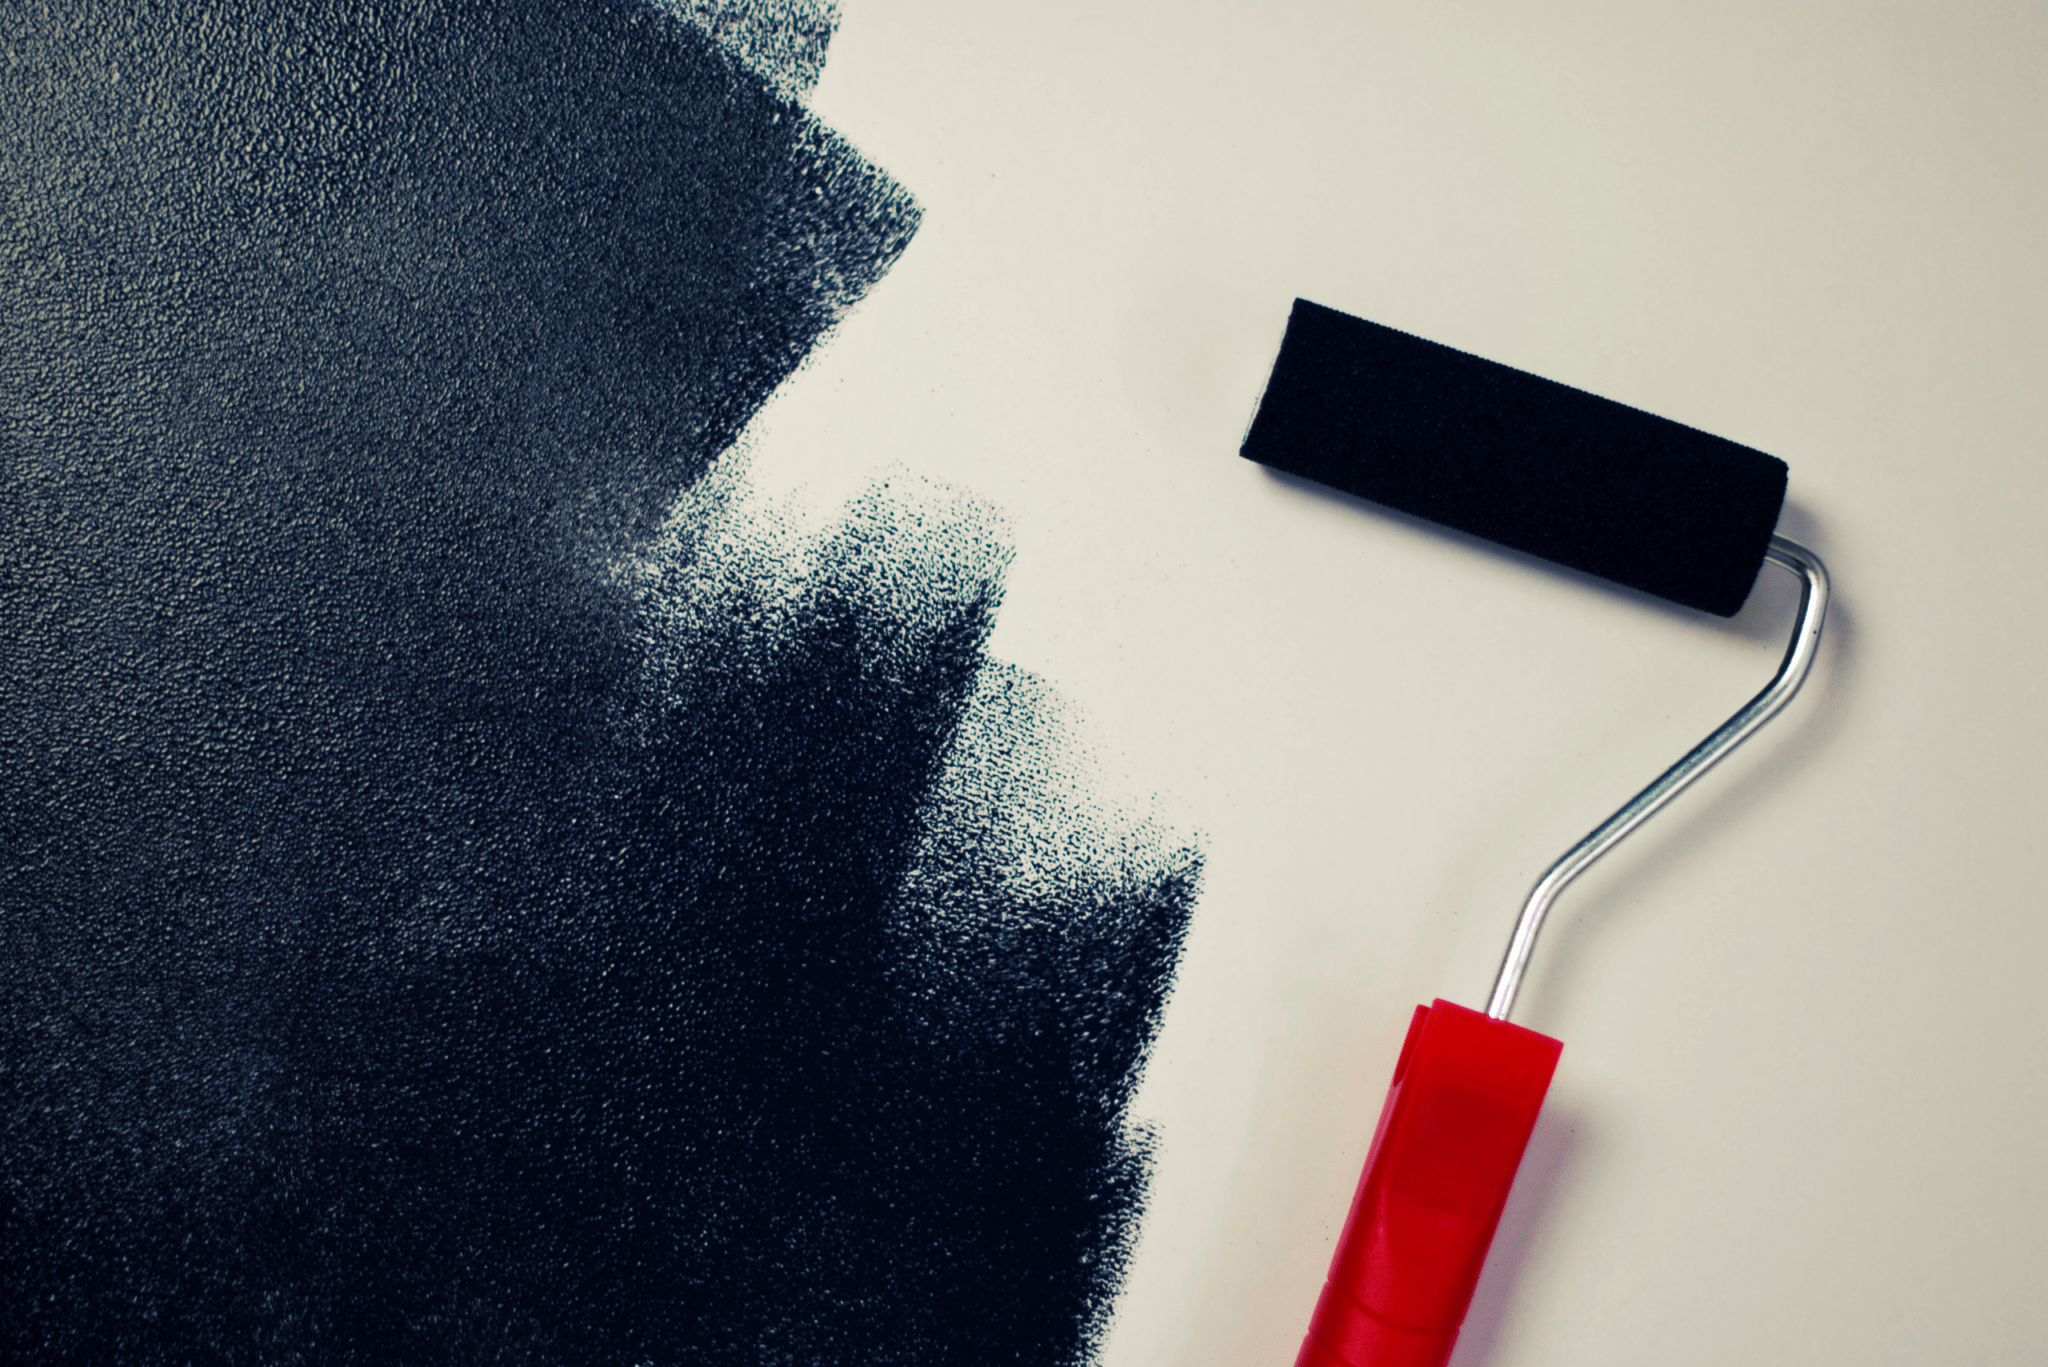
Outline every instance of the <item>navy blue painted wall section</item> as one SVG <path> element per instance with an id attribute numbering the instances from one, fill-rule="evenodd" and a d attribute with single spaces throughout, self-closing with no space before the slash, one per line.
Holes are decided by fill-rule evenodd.
<path id="1" fill-rule="evenodd" d="M 1070 850 L 1110 838 L 1024 781 L 1051 756 L 1042 686 L 984 657 L 1006 554 L 993 516 L 877 488 L 774 589 L 711 588 L 682 492 L 703 479 L 767 395 L 906 246 L 918 211 L 904 191 L 698 29 L 635 5 L 65 4 L 0 11 L 0 498 L 0 1357 L 17 1363 L 1071 1363 L 1088 1356 L 1130 1247 L 1146 1148 L 1124 1112 L 1163 1003 L 1193 894 L 1195 856 L 1160 838 L 1093 865 Z M 1025 879 L 996 851 L 1034 842 L 1068 877 Z"/>

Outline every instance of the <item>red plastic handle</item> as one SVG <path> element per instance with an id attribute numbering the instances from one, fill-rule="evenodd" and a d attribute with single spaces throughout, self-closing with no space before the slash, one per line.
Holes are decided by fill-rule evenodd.
<path id="1" fill-rule="evenodd" d="M 1323 1293 L 1297 1360 L 1297 1367 L 1443 1367 L 1449 1358 L 1514 1177 L 1562 1049 L 1562 1042 L 1439 999 L 1415 1012 Z"/>

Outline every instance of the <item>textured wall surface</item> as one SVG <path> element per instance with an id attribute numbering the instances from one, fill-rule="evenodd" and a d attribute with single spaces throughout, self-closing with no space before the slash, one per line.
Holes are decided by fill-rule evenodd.
<path id="1" fill-rule="evenodd" d="M 878 486 L 822 537 L 736 513 L 724 452 L 767 395 L 905 248 L 919 215 L 907 194 L 789 100 L 814 80 L 834 11 L 740 5 L 671 14 L 635 5 L 7 5 L 0 15 L 0 441 L 0 790 L 0 1344 L 13 1362 L 1074 1362 L 1099 1336 L 1143 1188 L 1145 1141 L 1123 1114 L 1178 955 L 1195 859 L 1147 829 L 1113 830 L 1058 779 L 1058 704 L 1043 684 L 984 656 L 1007 555 L 999 516 L 946 490 Z"/>

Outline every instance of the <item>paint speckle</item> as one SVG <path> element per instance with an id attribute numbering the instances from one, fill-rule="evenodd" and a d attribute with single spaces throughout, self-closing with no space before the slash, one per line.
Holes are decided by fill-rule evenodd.
<path id="1" fill-rule="evenodd" d="M 784 98 L 795 100 L 808 95 L 821 74 L 828 46 L 841 16 L 836 0 L 652 0 L 661 9 L 707 34 Z"/>

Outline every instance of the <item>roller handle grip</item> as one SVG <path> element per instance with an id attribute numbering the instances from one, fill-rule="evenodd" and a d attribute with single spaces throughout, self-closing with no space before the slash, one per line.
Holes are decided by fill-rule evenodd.
<path id="1" fill-rule="evenodd" d="M 1450 1356 L 1514 1177 L 1563 1046 L 1560 1041 L 1439 999 L 1415 1011 L 1353 1203 L 1296 1367 L 1443 1367 Z"/>

